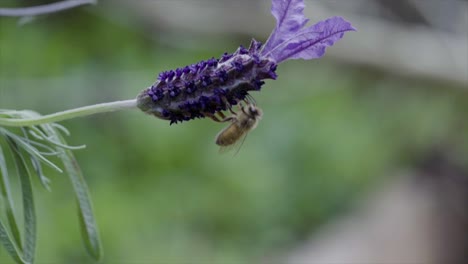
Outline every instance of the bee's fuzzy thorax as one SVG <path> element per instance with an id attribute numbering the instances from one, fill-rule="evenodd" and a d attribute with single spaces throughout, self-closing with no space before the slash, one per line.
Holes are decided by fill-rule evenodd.
<path id="1" fill-rule="evenodd" d="M 276 62 L 266 57 L 260 55 L 261 43 L 253 40 L 248 50 L 241 46 L 232 54 L 224 53 L 219 60 L 214 58 L 174 70 L 162 72 L 154 84 L 140 93 L 137 98 L 138 106 L 142 111 L 162 119 L 170 120 L 171 124 L 192 119 L 205 117 L 227 109 L 245 98 L 250 91 L 258 91 L 264 83 L 263 79 L 276 79 Z"/>

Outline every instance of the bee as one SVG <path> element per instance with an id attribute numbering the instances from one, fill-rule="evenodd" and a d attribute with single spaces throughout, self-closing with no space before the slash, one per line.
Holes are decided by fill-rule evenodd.
<path id="1" fill-rule="evenodd" d="M 236 113 L 232 111 L 232 115 L 223 119 L 223 122 L 231 121 L 231 124 L 219 132 L 217 136 L 215 141 L 217 145 L 221 146 L 221 150 L 227 147 L 232 146 L 237 143 L 242 144 L 247 134 L 256 127 L 263 114 L 262 110 L 254 104 L 250 103 L 240 107 L 240 111 Z"/>

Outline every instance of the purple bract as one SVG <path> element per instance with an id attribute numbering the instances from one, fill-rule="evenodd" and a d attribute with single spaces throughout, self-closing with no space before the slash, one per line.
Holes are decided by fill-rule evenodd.
<path id="1" fill-rule="evenodd" d="M 246 99 L 250 91 L 258 91 L 264 83 L 263 79 L 276 79 L 276 72 L 277 64 L 289 59 L 312 59 L 319 58 L 324 55 L 326 47 L 330 46 L 343 37 L 345 31 L 355 31 L 350 23 L 339 17 L 333 17 L 320 22 L 314 25 L 306 27 L 308 20 L 303 14 L 304 5 L 303 0 L 273 0 L 271 12 L 278 23 L 264 46 L 253 39 L 248 49 L 240 46 L 234 54 L 223 54 L 219 60 L 214 58 L 181 68 L 160 73 L 158 79 L 153 85 L 141 92 L 137 98 L 138 106 L 141 110 L 162 119 L 170 120 L 171 124 L 198 118 L 209 117 L 219 121 L 215 114 L 223 116 L 221 112 L 226 110 Z"/>

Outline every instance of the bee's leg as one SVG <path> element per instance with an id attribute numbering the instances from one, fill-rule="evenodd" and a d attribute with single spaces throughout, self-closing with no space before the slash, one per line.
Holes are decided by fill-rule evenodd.
<path id="1" fill-rule="evenodd" d="M 239 108 L 244 114 L 248 115 L 244 109 L 245 109 L 245 107 L 242 102 L 241 100 L 239 103 Z M 248 103 L 247 105 L 249 105 Z"/>
<path id="2" fill-rule="evenodd" d="M 204 115 L 212 119 L 213 121 L 221 123 L 233 120 L 234 119 L 236 119 L 236 116 L 233 116 L 225 117 L 223 113 L 222 117 L 223 115 L 222 119 L 219 119 L 216 115 L 209 113 L 204 113 Z M 220 113 L 219 111 L 218 113 Z"/>
<path id="3" fill-rule="evenodd" d="M 244 109 L 244 107 L 242 107 L 241 110 L 245 115 L 250 116 Z"/>
<path id="4" fill-rule="evenodd" d="M 204 113 L 204 115 L 212 119 L 213 121 L 218 122 L 225 122 L 219 119 L 219 118 L 214 115 L 210 113 Z"/>
<path id="5" fill-rule="evenodd" d="M 234 115 L 232 116 L 230 116 L 223 119 L 222 122 L 232 121 L 237 119 L 238 118 Z"/>
<path id="6" fill-rule="evenodd" d="M 227 117 L 223 114 L 225 113 L 219 112 L 218 111 L 219 116 L 223 119 L 224 119 Z"/>
<path id="7" fill-rule="evenodd" d="M 231 114 L 236 115 L 236 113 L 232 110 L 232 106 L 231 105 L 226 98 L 226 97 L 223 96 L 222 99 L 223 102 L 227 107 Z"/>
<path id="8" fill-rule="evenodd" d="M 232 107 L 229 107 L 228 110 L 229 110 L 231 114 L 236 115 L 238 114 L 232 110 Z"/>

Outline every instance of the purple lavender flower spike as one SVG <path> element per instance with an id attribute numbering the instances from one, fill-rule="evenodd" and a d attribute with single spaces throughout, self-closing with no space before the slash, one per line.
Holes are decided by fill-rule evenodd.
<path id="1" fill-rule="evenodd" d="M 339 17 L 333 17 L 308 27 L 304 27 L 309 20 L 302 14 L 305 6 L 303 0 L 272 0 L 272 7 L 271 12 L 278 22 L 265 45 L 253 39 L 248 49 L 241 46 L 232 54 L 225 53 L 218 59 L 214 58 L 173 70 L 161 72 L 155 83 L 140 93 L 137 98 L 137 105 L 143 111 L 162 119 L 170 120 L 170 124 L 198 118 L 210 117 L 215 120 L 220 121 L 216 114 L 226 110 L 244 100 L 249 100 L 249 91 L 260 91 L 265 79 L 277 79 L 276 69 L 278 64 L 289 59 L 312 59 L 319 58 L 324 55 L 326 47 L 331 46 L 337 41 L 342 38 L 345 32 L 355 30 L 350 23 Z"/>

